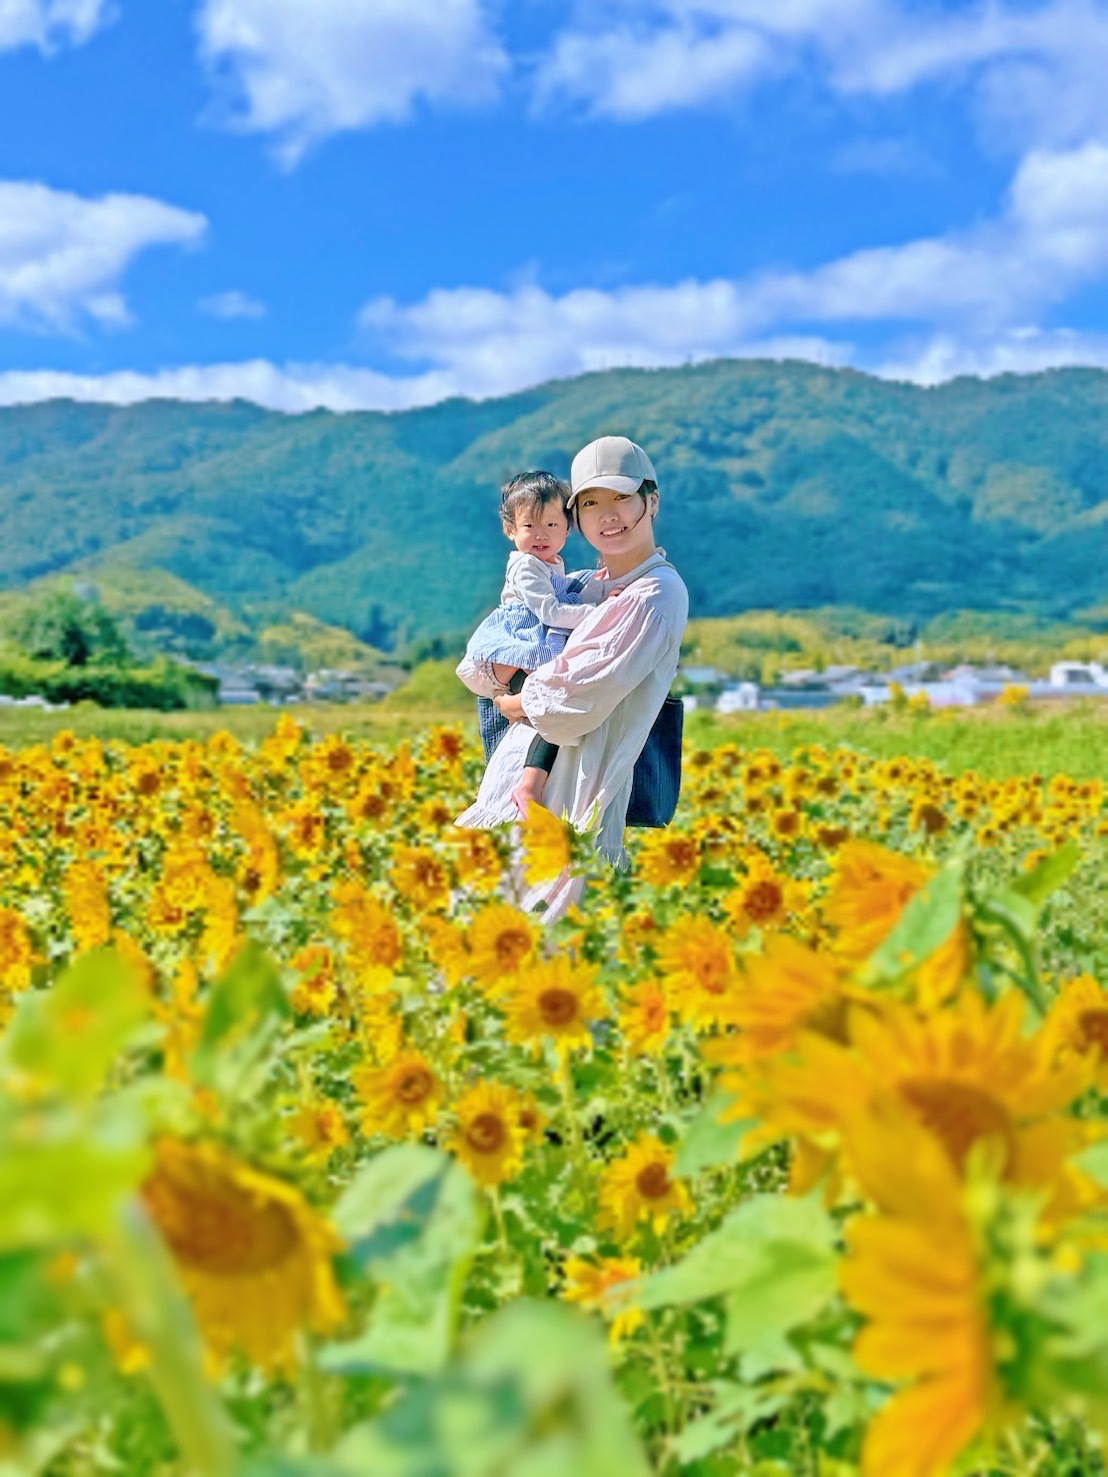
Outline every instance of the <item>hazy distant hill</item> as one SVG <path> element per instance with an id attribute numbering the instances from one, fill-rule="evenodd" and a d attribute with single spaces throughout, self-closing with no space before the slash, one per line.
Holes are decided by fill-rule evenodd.
<path id="1" fill-rule="evenodd" d="M 70 570 L 94 581 L 127 571 L 168 572 L 169 605 L 182 582 L 233 620 L 271 624 L 289 610 L 300 610 L 378 645 L 467 628 L 496 599 L 507 549 L 496 519 L 496 484 L 506 473 L 537 465 L 565 474 L 574 451 L 598 433 L 621 431 L 644 443 L 656 462 L 664 495 L 658 535 L 688 582 L 696 615 L 724 615 L 752 607 L 792 609 L 844 604 L 921 620 L 952 609 L 1019 609 L 1060 619 L 1103 601 L 1108 543 L 1108 373 L 1078 369 L 920 388 L 797 363 L 723 361 L 672 371 L 606 371 L 483 404 L 458 401 L 400 414 L 276 414 L 251 406 L 157 402 L 126 408 L 58 402 L 0 410 L 0 588 L 12 589 L 44 575 Z M 577 543 L 570 562 L 591 563 L 588 549 Z"/>

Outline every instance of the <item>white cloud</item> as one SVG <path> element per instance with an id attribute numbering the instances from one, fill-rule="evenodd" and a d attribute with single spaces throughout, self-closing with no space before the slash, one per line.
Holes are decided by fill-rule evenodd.
<path id="1" fill-rule="evenodd" d="M 834 93 L 888 97 L 931 83 L 957 83 L 971 90 L 986 128 L 1000 141 L 1015 148 L 1069 145 L 1089 137 L 1108 137 L 1108 118 L 1103 103 L 1103 79 L 1108 68 L 1108 9 L 1101 0 L 986 0 L 962 9 L 903 0 L 652 0 L 580 0 L 575 17 L 555 39 L 538 72 L 539 96 L 546 101 L 573 100 L 591 113 L 633 121 L 681 107 L 706 106 L 764 79 L 811 63 Z"/>
<path id="2" fill-rule="evenodd" d="M 114 194 L 91 200 L 34 182 L 0 182 L 0 324 L 72 332 L 85 317 L 106 325 L 126 323 L 129 314 L 118 284 L 137 253 L 157 244 L 189 244 L 197 242 L 207 229 L 204 217 L 143 196 Z"/>
<path id="3" fill-rule="evenodd" d="M 310 0 L 204 0 L 198 20 L 202 56 L 232 89 L 235 125 L 245 130 L 275 134 L 280 158 L 291 166 L 309 146 L 336 132 L 409 119 L 419 103 L 475 104 L 493 98 L 508 60 L 487 24 L 480 0 Z"/>
<path id="4" fill-rule="evenodd" d="M 214 317 L 225 320 L 246 319 L 258 320 L 266 316 L 267 309 L 264 303 L 241 290 L 233 289 L 203 298 L 197 304 L 200 310 Z"/>
<path id="5" fill-rule="evenodd" d="M 113 8 L 109 0 L 0 0 L 0 51 L 15 49 L 27 45 L 37 46 L 45 55 L 63 44 L 79 45 L 89 40 L 92 35 L 112 18 Z"/>
<path id="6" fill-rule="evenodd" d="M 1062 329 L 1050 331 L 1030 328 L 1008 332 L 982 341 L 964 341 L 951 334 L 937 335 L 918 344 L 904 346 L 871 367 L 880 377 L 926 384 L 937 384 L 959 376 L 989 377 L 1005 373 L 1029 374 L 1060 367 L 1108 367 L 1108 335 Z"/>
<path id="7" fill-rule="evenodd" d="M 841 340 L 822 338 L 822 329 L 862 324 L 957 326 L 963 340 L 980 340 L 1028 322 L 1108 270 L 1108 147 L 1091 143 L 1070 153 L 1033 153 L 1020 166 L 1000 216 L 970 230 L 852 253 L 809 272 L 768 271 L 745 279 L 628 287 L 610 291 L 579 289 L 557 297 L 530 283 L 503 293 L 471 287 L 436 291 L 411 306 L 383 297 L 367 304 L 360 317 L 362 327 L 398 357 L 443 371 L 467 394 L 493 395 L 547 378 L 620 364 L 661 365 L 721 355 L 746 355 L 796 335 L 824 357 L 842 358 Z"/>
<path id="8" fill-rule="evenodd" d="M 321 407 L 341 411 L 364 409 L 394 410 L 433 403 L 458 392 L 452 381 L 440 374 L 393 377 L 363 368 L 339 364 L 278 365 L 262 359 L 232 363 L 178 366 L 149 373 L 121 371 L 92 376 L 60 371 L 0 371 L 0 404 L 11 405 L 60 398 L 128 405 L 150 399 L 168 398 L 196 402 L 244 399 L 282 412 L 302 412 Z"/>

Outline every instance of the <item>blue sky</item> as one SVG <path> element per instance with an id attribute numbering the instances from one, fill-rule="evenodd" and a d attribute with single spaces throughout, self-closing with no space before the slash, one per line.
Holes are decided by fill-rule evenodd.
<path id="1" fill-rule="evenodd" d="M 195 398 L 245 396 L 282 409 L 410 406 L 457 393 L 484 397 L 599 366 L 672 364 L 722 355 L 802 357 L 920 381 L 1075 363 L 1108 364 L 1108 0 L 556 0 L 0 0 L 0 403 L 65 394 L 124 402 L 162 393 Z"/>

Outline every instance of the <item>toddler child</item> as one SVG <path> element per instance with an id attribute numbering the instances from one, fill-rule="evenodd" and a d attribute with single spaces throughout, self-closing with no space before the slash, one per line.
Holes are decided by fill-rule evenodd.
<path id="1" fill-rule="evenodd" d="M 568 631 L 583 621 L 605 594 L 602 583 L 586 573 L 567 578 L 560 554 L 568 536 L 568 486 L 548 472 L 536 471 L 516 475 L 501 488 L 500 512 L 503 531 L 516 548 L 509 558 L 499 605 L 474 631 L 456 675 L 477 694 L 486 763 L 509 725 L 486 694 L 490 686 L 517 693 L 530 672 L 554 658 L 564 647 Z M 530 802 L 541 804 L 547 778 L 558 750 L 537 735 L 531 745 L 521 780 L 511 796 L 522 816 Z"/>

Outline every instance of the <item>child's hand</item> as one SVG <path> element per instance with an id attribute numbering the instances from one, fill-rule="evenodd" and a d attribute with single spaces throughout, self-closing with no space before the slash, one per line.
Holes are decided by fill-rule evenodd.
<path id="1" fill-rule="evenodd" d="M 615 586 L 606 592 L 605 599 L 611 599 L 621 595 L 626 587 L 620 586 Z"/>

